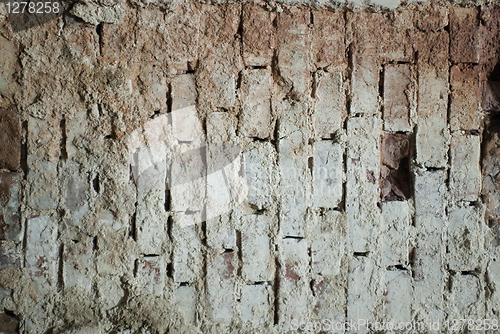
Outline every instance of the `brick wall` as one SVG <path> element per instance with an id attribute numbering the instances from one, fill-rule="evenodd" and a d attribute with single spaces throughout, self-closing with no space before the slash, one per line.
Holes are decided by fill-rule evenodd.
<path id="1" fill-rule="evenodd" d="M 14 32 L 7 15 L 0 15 L 0 311 L 0 333 L 285 333 L 303 323 L 369 321 L 374 331 L 377 322 L 422 322 L 421 332 L 444 332 L 445 321 L 487 319 L 500 320 L 500 204 L 498 175 L 500 166 L 500 75 L 499 68 L 500 8 L 493 5 L 467 7 L 420 4 L 389 11 L 266 4 L 206 4 L 188 2 L 163 6 L 123 3 L 106 6 L 114 15 L 95 5 L 67 6 L 69 13 L 31 28 Z M 369 332 L 367 325 L 347 332 Z M 439 320 L 441 328 L 431 328 Z"/>

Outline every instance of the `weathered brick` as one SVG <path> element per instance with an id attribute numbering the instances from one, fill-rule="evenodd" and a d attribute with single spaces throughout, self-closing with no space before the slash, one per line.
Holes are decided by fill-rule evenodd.
<path id="1" fill-rule="evenodd" d="M 430 117 L 420 118 L 416 134 L 416 147 L 417 163 L 426 167 L 441 168 L 447 166 L 448 156 L 448 150 L 450 138 L 450 134 L 447 125 L 446 118 L 436 117 Z"/>
<path id="2" fill-rule="evenodd" d="M 369 246 L 377 237 L 377 231 L 375 227 L 380 225 L 380 210 L 377 205 L 380 194 L 379 190 L 380 160 L 379 135 L 381 128 L 381 123 L 380 119 L 373 117 L 357 117 L 349 119 L 347 127 L 347 132 L 349 143 L 347 150 L 347 157 L 346 212 L 348 215 L 346 230 L 347 242 L 347 248 L 349 252 L 363 252 L 370 251 Z"/>
<path id="3" fill-rule="evenodd" d="M 136 283 L 139 287 L 142 292 L 147 294 L 151 294 L 157 296 L 163 296 L 164 292 L 165 282 L 165 278 L 166 274 L 165 271 L 166 265 L 165 265 L 163 257 L 159 256 L 149 256 L 136 260 L 136 268 L 135 273 Z"/>
<path id="4" fill-rule="evenodd" d="M 0 35 L 0 48 L 3 52 L 2 51 L 3 56 L 0 62 L 0 94 L 6 97 L 11 97 L 13 93 L 15 93 L 14 89 L 15 87 L 15 80 L 13 80 L 13 76 L 18 66 L 18 48 L 16 44 L 13 40 L 10 41 L 4 37 Z M 4 156 L 3 151 L 0 156 Z M 2 142 L 0 138 L 0 143 Z"/>
<path id="5" fill-rule="evenodd" d="M 40 216 L 28 219 L 27 232 L 26 264 L 29 276 L 33 282 L 36 291 L 40 298 L 42 298 L 52 294 L 56 289 L 58 273 L 58 247 L 56 242 L 57 232 L 57 224 L 52 217 L 46 216 Z"/>
<path id="6" fill-rule="evenodd" d="M 479 87 L 479 74 L 476 67 L 469 66 L 464 64 L 451 66 L 450 75 L 451 96 L 450 107 L 450 122 L 451 130 L 479 130 L 481 123 L 481 114 L 478 109 L 477 95 L 476 91 Z"/>
<path id="7" fill-rule="evenodd" d="M 497 4 L 482 4 L 480 11 L 480 25 L 477 34 L 478 39 L 477 48 L 479 56 L 479 65 L 481 66 L 480 75 L 480 82 L 482 85 L 491 74 L 497 64 L 497 57 L 499 45 L 491 42 L 497 40 L 500 35 L 500 27 L 498 23 L 500 19 L 500 14 Z"/>
<path id="8" fill-rule="evenodd" d="M 500 193 L 498 190 L 500 184 L 496 178 L 500 164 L 500 139 L 499 134 L 494 131 L 485 131 L 483 141 L 482 162 L 481 160 L 483 178 L 482 181 L 482 197 L 486 206 L 486 218 L 490 221 L 500 221 Z"/>
<path id="9" fill-rule="evenodd" d="M 251 282 L 270 281 L 272 278 L 274 270 L 271 254 L 269 235 L 270 231 L 269 220 L 265 215 L 248 215 L 243 217 L 242 218 L 242 233 L 241 242 L 243 262 L 242 269 L 242 274 L 244 279 Z"/>
<path id="10" fill-rule="evenodd" d="M 139 50 L 137 47 L 135 34 L 130 34 L 130 28 L 136 26 L 138 18 L 136 13 L 129 8 L 125 7 L 125 16 L 120 23 L 112 24 L 102 23 L 102 30 L 101 34 L 102 42 L 101 52 L 104 57 L 119 59 L 121 58 L 130 57 L 127 59 L 135 59 L 138 55 Z"/>
<path id="11" fill-rule="evenodd" d="M 411 126 L 409 122 L 410 109 L 413 96 L 413 90 L 411 66 L 408 64 L 399 64 L 395 65 L 386 65 L 384 69 L 384 108 L 383 110 L 384 126 L 385 131 L 411 131 Z"/>
<path id="12" fill-rule="evenodd" d="M 90 237 L 82 236 L 76 239 L 64 243 L 62 259 L 63 263 L 63 276 L 64 288 L 67 289 L 73 288 L 80 292 L 88 294 L 92 293 L 92 276 L 94 275 L 93 264 L 93 239 Z"/>
<path id="13" fill-rule="evenodd" d="M 223 4 L 219 5 L 211 4 L 203 4 L 201 7 L 201 13 L 203 20 L 203 28 L 205 48 L 213 48 L 219 45 L 226 45 L 239 42 L 236 36 L 239 26 L 241 14 L 241 6 L 238 4 L 228 3 L 230 4 Z"/>
<path id="14" fill-rule="evenodd" d="M 288 100 L 283 100 L 277 107 L 280 113 L 280 117 L 278 129 L 278 133 L 279 139 L 287 137 L 293 134 L 300 133 L 302 136 L 303 144 L 307 143 L 307 139 L 309 135 L 309 131 L 308 130 L 309 126 L 308 113 L 308 104 L 301 102 L 294 101 Z"/>
<path id="15" fill-rule="evenodd" d="M 87 112 L 78 110 L 74 116 L 66 120 L 66 139 L 65 146 L 68 158 L 69 159 L 73 159 L 79 152 L 78 142 L 83 139 L 86 132 L 88 124 L 87 116 Z"/>
<path id="16" fill-rule="evenodd" d="M 447 73 L 449 69 L 449 58 L 450 52 L 449 48 L 450 44 L 449 37 L 449 33 L 443 29 L 435 32 L 431 31 L 422 31 L 415 34 L 415 42 L 414 47 L 418 54 L 417 64 L 419 72 L 423 72 L 425 73 L 434 68 L 440 74 L 436 77 L 441 77 L 441 74 L 445 72 Z M 432 95 L 425 97 L 430 101 Z M 419 105 L 421 102 L 419 98 Z"/>
<path id="17" fill-rule="evenodd" d="M 447 125 L 449 80 L 448 67 L 448 49 L 449 41 L 447 32 L 441 31 L 442 32 L 420 34 L 416 48 L 419 52 L 418 67 L 418 98 L 417 115 L 419 118 L 416 134 L 416 139 L 417 163 L 429 167 L 445 167 L 448 159 L 447 155 L 449 139 L 449 133 Z"/>
<path id="18" fill-rule="evenodd" d="M 414 314 L 419 320 L 424 319 L 428 321 L 442 321 L 445 315 L 443 311 L 444 303 L 443 298 L 443 294 L 445 286 L 445 280 L 442 257 L 442 233 L 440 228 L 429 232 L 424 232 L 417 234 L 415 243 L 413 264 L 412 268 L 413 272 L 414 287 L 413 302 L 415 312 Z"/>
<path id="19" fill-rule="evenodd" d="M 323 215 L 315 215 L 311 240 L 311 273 L 326 276 L 338 275 L 341 271 L 341 261 L 344 255 L 345 233 L 345 216 L 338 211 L 326 211 Z"/>
<path id="20" fill-rule="evenodd" d="M 195 286 L 185 285 L 183 286 L 179 286 L 174 292 L 174 302 L 177 307 L 183 314 L 186 321 L 190 323 L 195 323 L 197 318 L 197 312 L 198 296 Z"/>
<path id="21" fill-rule="evenodd" d="M 466 62 L 471 63 L 478 63 L 478 52 L 477 48 L 478 44 L 479 20 L 478 9 L 474 7 L 470 8 L 450 8 L 450 51 L 451 61 L 454 63 Z"/>
<path id="22" fill-rule="evenodd" d="M 309 35 L 310 13 L 308 9 L 299 7 L 291 7 L 278 14 L 278 64 L 279 72 L 286 82 L 292 88 L 294 93 L 300 95 L 305 93 L 310 89 L 311 74 L 309 68 L 309 48 L 310 42 Z"/>
<path id="23" fill-rule="evenodd" d="M 374 260 L 370 258 L 361 256 L 363 257 L 355 257 L 349 261 L 347 300 L 347 321 L 352 320 L 357 323 L 359 318 L 371 322 L 377 319 L 377 314 L 376 310 L 380 305 L 381 299 L 380 290 L 377 286 L 376 281 L 370 278 L 377 275 L 377 268 Z M 368 325 L 366 324 L 358 327 L 358 333 L 364 333 L 368 332 Z"/>
<path id="24" fill-rule="evenodd" d="M 137 182 L 136 236 L 143 253 L 148 254 L 159 254 L 164 244 L 166 233 L 166 224 L 167 216 L 165 210 L 166 181 L 167 173 L 167 146 L 163 139 L 166 120 L 166 116 L 162 116 L 156 118 L 145 124 L 143 129 L 144 139 L 144 146 L 140 148 L 137 161 L 139 172 Z"/>
<path id="25" fill-rule="evenodd" d="M 360 114 L 375 115 L 379 113 L 379 89 L 378 85 L 379 81 L 379 75 L 381 67 L 379 63 L 378 57 L 368 54 L 355 53 L 353 56 L 352 84 L 351 93 L 352 99 L 350 111 L 351 114 Z"/>
<path id="26" fill-rule="evenodd" d="M 318 141 L 313 144 L 313 205 L 317 207 L 328 208 L 336 208 L 342 200 L 343 192 L 343 150 L 340 145 L 329 141 Z"/>
<path id="27" fill-rule="evenodd" d="M 342 128 L 344 119 L 346 115 L 346 102 L 345 85 L 343 77 L 343 71 L 339 69 L 338 71 L 328 72 L 318 71 L 315 73 L 314 80 L 316 99 L 313 116 L 314 132 L 315 136 L 321 138 L 332 138 L 338 130 Z"/>
<path id="28" fill-rule="evenodd" d="M 174 217 L 174 223 L 172 227 L 172 236 L 174 241 L 173 246 L 173 273 L 175 282 L 195 282 L 201 269 L 202 263 L 201 243 L 197 233 L 196 225 L 183 227 L 179 226 L 177 217 Z"/>
<path id="29" fill-rule="evenodd" d="M 207 131 L 207 137 L 209 141 L 206 152 L 206 166 L 207 170 L 206 189 L 206 213 L 208 219 L 216 218 L 220 215 L 230 210 L 232 201 L 239 203 L 238 199 L 234 190 L 244 179 L 233 173 L 235 169 L 240 170 L 240 149 L 238 145 L 233 144 L 236 140 L 236 119 L 227 113 L 223 112 L 215 112 L 208 115 L 206 123 Z"/>
<path id="30" fill-rule="evenodd" d="M 447 203 L 447 193 L 446 180 L 447 174 L 443 171 L 428 171 L 416 170 L 414 190 L 415 194 L 415 226 L 425 231 L 432 231 L 438 229 L 438 230 L 444 227 L 445 208 Z"/>
<path id="31" fill-rule="evenodd" d="M 273 23 L 276 13 L 269 11 L 258 5 L 249 3 L 243 5 L 243 58 L 246 66 L 267 66 L 271 64 L 276 42 L 275 29 Z"/>
<path id="32" fill-rule="evenodd" d="M 20 167 L 21 151 L 21 125 L 18 117 L 16 108 L 12 107 L 8 109 L 0 108 L 0 169 L 8 169 L 14 171 Z"/>
<path id="33" fill-rule="evenodd" d="M 319 68 L 323 68 L 332 65 L 343 65 L 346 60 L 345 43 L 344 39 L 345 25 L 344 15 L 342 11 L 338 11 L 332 12 L 331 10 L 324 8 L 319 8 L 311 12 L 314 22 L 311 32 L 311 50 L 312 54 L 311 59 L 314 65 Z"/>
<path id="34" fill-rule="evenodd" d="M 206 211 L 207 219 L 215 218 L 227 212 L 245 200 L 248 192 L 248 188 L 242 170 L 242 159 L 239 146 L 231 144 L 209 144 L 207 152 L 207 176 L 206 187 L 207 191 L 206 200 Z"/>
<path id="35" fill-rule="evenodd" d="M 486 315 L 495 317 L 500 308 L 500 291 L 498 288 L 500 280 L 500 263 L 496 257 L 494 261 L 489 261 L 486 269 L 486 273 L 490 283 L 494 289 L 492 291 L 490 297 L 486 301 Z"/>
<path id="36" fill-rule="evenodd" d="M 21 188 L 21 175 L 17 173 L 4 173 L 0 172 L 0 240 L 4 240 L 21 241 L 23 237 L 22 232 L 22 228 L 20 214 Z"/>
<path id="37" fill-rule="evenodd" d="M 230 214 L 223 214 L 217 217 L 206 220 L 206 238 L 208 246 L 212 248 L 219 249 L 234 249 L 236 246 L 236 233 L 234 228 L 231 223 L 230 219 Z"/>
<path id="38" fill-rule="evenodd" d="M 307 243 L 305 239 L 284 238 L 280 241 L 279 246 L 279 262 L 280 260 L 278 301 L 279 323 L 284 329 L 289 329 L 292 319 L 297 319 L 301 321 L 307 321 L 309 301 L 309 283 L 306 278 L 309 259 L 307 253 Z"/>
<path id="39" fill-rule="evenodd" d="M 454 134 L 451 141 L 451 167 L 450 171 L 451 181 L 451 188 L 453 196 L 456 200 L 476 201 L 481 190 L 480 152 L 481 148 L 480 140 L 479 136 Z"/>
<path id="40" fill-rule="evenodd" d="M 381 50 L 380 55 L 384 62 L 412 62 L 414 55 L 413 42 L 415 37 L 414 34 L 415 29 L 413 24 L 415 11 L 405 10 L 395 10 L 391 16 L 382 15 L 383 23 L 381 27 L 380 40 L 381 40 L 378 46 Z M 376 28 L 368 23 L 370 29 L 376 33 Z M 377 42 L 376 38 L 373 42 Z"/>
<path id="41" fill-rule="evenodd" d="M 303 103 L 297 102 L 284 101 L 281 105 L 282 111 L 278 132 L 280 139 L 278 143 L 280 182 L 281 201 L 280 212 L 280 227 L 283 234 L 287 236 L 303 236 L 304 232 L 305 218 L 308 197 L 310 190 L 307 185 L 309 181 L 310 175 L 308 168 L 309 145 L 307 145 L 307 105 Z"/>
<path id="42" fill-rule="evenodd" d="M 271 143 L 268 142 L 264 143 L 255 143 L 247 150 L 243 154 L 245 175 L 248 186 L 248 203 L 256 207 L 260 210 L 274 206 L 276 202 L 276 190 L 278 186 L 279 178 L 275 159 L 276 155 L 276 151 Z"/>
<path id="43" fill-rule="evenodd" d="M 88 177 L 75 173 L 72 177 L 68 178 L 66 185 L 65 204 L 68 210 L 73 213 L 80 215 L 80 213 L 85 213 L 88 209 L 88 205 L 87 201 L 89 194 L 89 186 Z"/>
<path id="44" fill-rule="evenodd" d="M 53 162 L 58 162 L 61 155 L 61 145 L 62 133 L 60 130 L 60 121 L 49 115 L 44 120 L 33 117 L 29 117 L 28 122 L 28 134 L 27 138 L 28 148 L 28 167 L 32 170 L 32 165 L 35 161 L 39 161 L 41 159 Z"/>
<path id="45" fill-rule="evenodd" d="M 243 321 L 249 323 L 254 327 L 262 327 L 272 324 L 272 316 L 273 314 L 269 300 L 270 288 L 269 286 L 262 284 L 257 285 L 244 285 L 241 290 L 241 316 Z"/>
<path id="46" fill-rule="evenodd" d="M 98 289 L 98 294 L 99 298 L 102 303 L 102 307 L 105 311 L 113 308 L 117 306 L 122 298 L 124 297 L 125 293 L 121 286 L 122 284 L 119 277 L 112 275 L 106 275 L 99 280 Z"/>
<path id="47" fill-rule="evenodd" d="M 13 268 L 21 268 L 23 260 L 22 253 L 21 245 L 17 244 L 13 241 L 0 240 L 0 269 Z"/>
<path id="48" fill-rule="evenodd" d="M 434 32 L 443 29 L 448 25 L 449 19 L 448 11 L 448 7 L 434 3 L 423 3 L 419 5 L 419 10 L 415 12 L 415 24 L 418 29 L 424 31 L 429 31 Z"/>
<path id="49" fill-rule="evenodd" d="M 485 313 L 484 301 L 485 297 L 483 285 L 479 278 L 474 275 L 469 275 L 457 274 L 450 277 L 451 282 L 451 297 L 449 303 L 449 314 L 453 316 L 453 319 L 484 319 Z"/>
<path id="50" fill-rule="evenodd" d="M 316 280 L 312 280 L 312 287 L 314 294 L 312 306 L 312 318 L 317 321 L 325 321 L 326 318 L 333 323 L 328 324 L 334 328 L 336 322 L 344 323 L 345 319 L 347 299 L 346 298 L 345 287 L 347 283 L 347 266 L 343 266 L 341 274 L 334 276 L 321 276 Z"/>
<path id="51" fill-rule="evenodd" d="M 206 155 L 204 147 L 199 148 L 188 145 L 182 145 L 178 153 L 174 151 L 171 170 L 171 210 L 180 212 L 191 211 L 201 211 L 204 205 L 204 201 L 206 192 L 206 162 L 204 156 Z"/>
<path id="52" fill-rule="evenodd" d="M 34 161 L 32 164 L 27 176 L 29 193 L 27 200 L 28 205 L 33 209 L 38 210 L 46 210 L 55 209 L 59 203 L 57 184 L 53 181 L 57 179 L 57 163 L 46 161 Z"/>
<path id="53" fill-rule="evenodd" d="M 395 324 L 399 324 L 401 322 L 406 323 L 412 321 L 412 285 L 411 272 L 404 270 L 398 270 L 394 271 L 386 271 L 384 277 L 384 283 L 385 287 L 384 296 L 384 320 L 392 322 Z"/>
<path id="54" fill-rule="evenodd" d="M 272 78 L 270 68 L 262 69 L 244 70 L 241 75 L 241 112 L 239 122 L 239 133 L 246 137 L 254 137 L 262 139 L 268 138 L 272 135 L 273 131 L 272 123 L 273 117 L 271 113 L 271 88 Z"/>
<path id="55" fill-rule="evenodd" d="M 410 209 L 408 203 L 405 201 L 395 201 L 391 202 L 386 202 L 382 204 L 382 210 L 383 222 L 381 230 L 382 239 L 381 248 L 381 261 L 383 266 L 407 265 L 409 261 L 408 257 L 409 253 L 408 244 L 408 240 L 410 229 Z"/>
<path id="56" fill-rule="evenodd" d="M 480 264 L 481 255 L 484 251 L 482 222 L 484 221 L 484 208 L 468 206 L 461 208 L 448 208 L 447 248 L 446 258 L 449 268 L 455 271 L 474 271 Z"/>
<path id="57" fill-rule="evenodd" d="M 214 254 L 209 260 L 207 266 L 207 283 L 209 310 L 209 317 L 213 322 L 218 323 L 229 324 L 233 317 L 235 301 L 232 291 L 234 291 L 235 275 L 235 252 L 225 252 L 221 254 Z"/>
<path id="58" fill-rule="evenodd" d="M 307 185 L 310 178 L 310 174 L 308 170 L 308 146 L 303 144 L 303 139 L 299 131 L 286 138 L 279 141 L 278 148 L 279 158 L 280 182 L 281 201 L 280 210 L 280 229 L 284 236 L 304 236 L 305 220 L 308 198 L 310 191 Z"/>
<path id="59" fill-rule="evenodd" d="M 399 133 L 392 134 L 387 132 L 382 138 L 381 149 L 381 162 L 382 162 L 380 179 L 381 195 L 382 201 L 407 200 L 411 195 L 411 186 L 410 181 L 411 179 L 409 167 L 409 141 L 407 135 Z"/>
<path id="60" fill-rule="evenodd" d="M 196 81 L 198 96 L 198 104 L 202 110 L 216 110 L 219 108 L 229 109 L 235 106 L 236 100 L 236 73 L 237 71 L 231 58 L 231 54 L 218 54 L 216 49 L 208 52 L 206 57 L 199 61 L 198 68 L 196 75 Z M 221 50 L 219 52 L 225 52 Z"/>

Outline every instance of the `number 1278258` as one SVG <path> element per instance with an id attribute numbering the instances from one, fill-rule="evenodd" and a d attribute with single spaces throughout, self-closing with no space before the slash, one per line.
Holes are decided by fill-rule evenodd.
<path id="1" fill-rule="evenodd" d="M 56 14 L 60 12 L 60 6 L 58 2 L 19 2 L 16 1 L 12 2 L 6 2 L 5 7 L 6 5 L 7 13 L 12 14 L 21 14 L 25 13 L 36 14 L 49 14 L 56 13 Z"/>

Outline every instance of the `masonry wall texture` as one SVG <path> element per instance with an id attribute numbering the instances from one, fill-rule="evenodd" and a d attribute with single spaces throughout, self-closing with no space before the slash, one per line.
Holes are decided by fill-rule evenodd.
<path id="1" fill-rule="evenodd" d="M 0 333 L 293 333 L 295 321 L 366 321 L 425 322 L 420 332 L 446 332 L 443 321 L 457 319 L 500 319 L 500 8 L 495 4 L 412 3 L 388 11 L 379 7 L 356 8 L 351 4 L 231 3 L 103 1 L 61 4 L 65 14 L 21 31 L 14 29 L 3 2 L 0 11 Z M 430 321 L 441 321 L 440 329 L 427 328 Z M 359 333 L 370 331 L 364 327 L 346 332 Z"/>

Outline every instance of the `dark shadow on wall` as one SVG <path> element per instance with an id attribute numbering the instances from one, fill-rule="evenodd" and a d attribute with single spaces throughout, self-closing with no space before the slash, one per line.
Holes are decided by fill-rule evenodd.
<path id="1" fill-rule="evenodd" d="M 481 105 L 483 111 L 485 115 L 483 139 L 482 144 L 482 175 L 483 179 L 482 190 L 482 194 L 486 207 L 486 220 L 495 233 L 496 237 L 494 242 L 496 246 L 500 245 L 500 231 L 499 227 L 500 217 L 500 63 L 498 63 L 488 77 L 483 86 L 483 91 Z"/>

